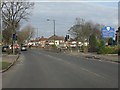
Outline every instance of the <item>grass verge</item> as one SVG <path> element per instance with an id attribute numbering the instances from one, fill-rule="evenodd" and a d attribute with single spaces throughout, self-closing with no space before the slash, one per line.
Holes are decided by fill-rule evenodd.
<path id="1" fill-rule="evenodd" d="M 6 69 L 11 63 L 7 62 L 0 62 L 0 70 Z"/>

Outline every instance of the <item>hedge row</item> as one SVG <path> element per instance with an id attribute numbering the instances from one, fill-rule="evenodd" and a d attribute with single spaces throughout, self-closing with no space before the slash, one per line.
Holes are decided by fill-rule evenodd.
<path id="1" fill-rule="evenodd" d="M 104 47 L 100 47 L 97 53 L 100 54 L 118 54 L 118 48 L 120 47 L 116 46 L 108 46 Z"/>

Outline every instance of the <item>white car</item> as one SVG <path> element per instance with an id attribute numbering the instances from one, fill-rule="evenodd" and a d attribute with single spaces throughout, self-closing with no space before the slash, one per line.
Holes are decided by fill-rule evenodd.
<path id="1" fill-rule="evenodd" d="M 21 51 L 27 51 L 27 46 L 23 45 L 21 47 Z"/>
<path id="2" fill-rule="evenodd" d="M 78 45 L 75 44 L 70 44 L 70 47 L 74 48 Z"/>
<path id="3" fill-rule="evenodd" d="M 67 49 L 67 48 L 66 44 L 61 44 L 56 47 L 59 49 Z"/>

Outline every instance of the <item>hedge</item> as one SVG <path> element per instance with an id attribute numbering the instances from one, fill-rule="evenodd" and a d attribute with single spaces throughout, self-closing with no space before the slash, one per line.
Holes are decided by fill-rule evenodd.
<path id="1" fill-rule="evenodd" d="M 100 54 L 118 54 L 118 46 L 107 46 L 103 47 L 100 47 L 97 53 Z"/>

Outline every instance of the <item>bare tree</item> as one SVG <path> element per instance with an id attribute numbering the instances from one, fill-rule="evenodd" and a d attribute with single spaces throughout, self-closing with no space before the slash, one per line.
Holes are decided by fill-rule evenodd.
<path id="1" fill-rule="evenodd" d="M 30 26 L 32 25 L 29 25 L 25 26 L 20 32 L 19 30 L 18 37 L 18 41 L 19 43 L 23 43 L 27 40 L 28 41 L 34 36 L 35 32 L 34 27 Z"/>
<path id="2" fill-rule="evenodd" d="M 89 36 L 92 32 L 92 30 L 91 23 L 89 22 L 85 22 L 85 20 L 80 18 L 76 18 L 76 23 L 77 24 L 73 25 L 74 26 L 70 28 L 69 31 L 71 34 L 72 35 L 76 38 L 77 41 L 80 41 L 84 43 L 87 39 L 88 41 Z"/>
<path id="3" fill-rule="evenodd" d="M 83 47 L 85 47 L 84 44 L 85 42 L 89 42 L 89 37 L 98 30 L 99 31 L 98 29 L 100 29 L 98 26 L 98 24 L 95 24 L 90 21 L 87 21 L 87 23 L 84 19 L 78 18 L 76 18 L 76 22 L 75 25 L 74 25 L 69 29 L 69 33 L 74 36 L 76 40 L 82 42 L 83 43 Z M 98 33 L 97 35 L 99 35 Z"/>
<path id="4" fill-rule="evenodd" d="M 10 44 L 12 40 L 12 36 L 11 38 L 12 32 L 8 29 L 6 29 L 2 31 L 3 40 L 4 44 Z"/>
<path id="5" fill-rule="evenodd" d="M 1 8 L 2 10 L 2 15 L 3 29 L 8 31 L 10 35 L 9 39 L 12 35 L 12 34 L 16 33 L 21 21 L 24 20 L 28 20 L 29 18 L 28 17 L 30 14 L 30 8 L 31 10 L 34 5 L 34 3 L 30 2 L 21 2 L 23 1 L 19 2 L 15 2 L 15 0 L 12 1 L 14 2 L 2 2 Z"/>

